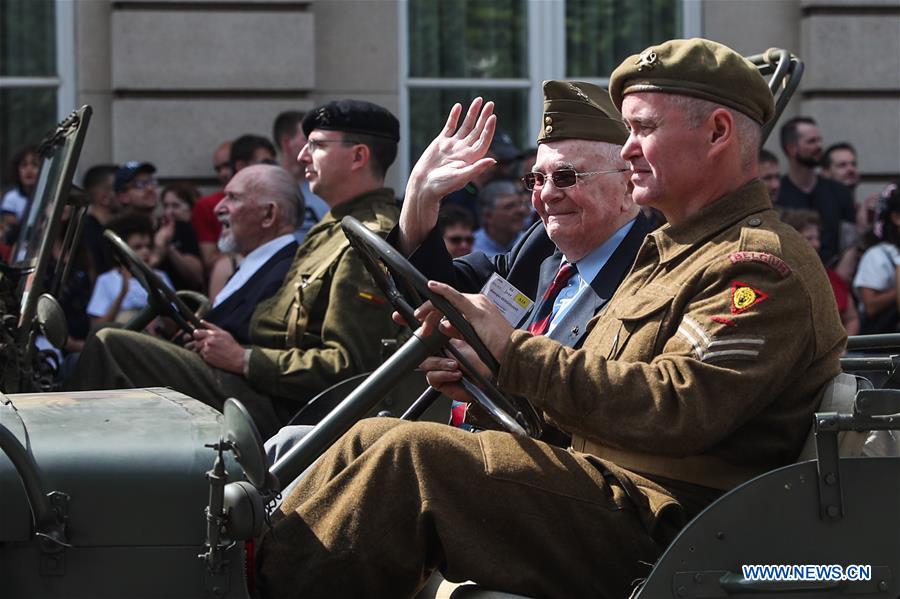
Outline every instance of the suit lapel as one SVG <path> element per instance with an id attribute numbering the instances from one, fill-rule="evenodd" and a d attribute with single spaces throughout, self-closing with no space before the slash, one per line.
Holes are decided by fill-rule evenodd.
<path id="1" fill-rule="evenodd" d="M 221 303 L 210 311 L 209 316 L 214 315 L 218 317 L 222 317 L 235 311 L 246 302 L 247 298 L 254 295 L 252 293 L 248 293 L 247 290 L 253 290 L 258 281 L 264 278 L 275 265 L 283 259 L 293 256 L 297 248 L 296 242 L 291 242 L 286 245 L 275 253 L 264 263 L 254 273 L 244 284 Z"/>
<path id="2" fill-rule="evenodd" d="M 615 291 L 632 267 L 639 248 L 647 234 L 653 230 L 653 223 L 640 212 L 639 213 L 634 224 L 628 233 L 592 282 L 591 286 L 598 296 L 607 300 L 611 298 Z"/>
<path id="3" fill-rule="evenodd" d="M 631 268 L 638 250 L 647 234 L 652 231 L 652 222 L 640 213 L 630 230 L 591 283 L 592 293 L 581 293 L 574 301 L 567 312 L 547 336 L 567 346 L 578 347 L 586 334 L 589 322 L 606 304 Z M 542 294 L 549 287 L 562 259 L 562 254 L 558 251 L 541 265 L 539 292 Z M 528 321 L 529 325 L 536 311 L 534 306 Z"/>
<path id="4" fill-rule="evenodd" d="M 601 298 L 593 292 L 582 292 L 573 302 L 565 314 L 546 336 L 570 347 L 577 347 L 585 335 L 588 323 L 607 302 L 609 298 Z"/>

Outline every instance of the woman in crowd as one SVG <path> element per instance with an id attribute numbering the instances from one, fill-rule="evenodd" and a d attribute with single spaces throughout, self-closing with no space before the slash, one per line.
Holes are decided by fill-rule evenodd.
<path id="1" fill-rule="evenodd" d="M 471 253 L 474 240 L 473 222 L 469 212 L 460 206 L 452 204 L 445 204 L 440 210 L 438 225 L 448 251 L 454 259 Z"/>
<path id="2" fill-rule="evenodd" d="M 873 231 L 875 243 L 865 251 L 860 261 L 858 269 L 853 281 L 853 287 L 861 304 L 861 333 L 865 334 L 894 332 L 898 330 L 898 321 L 900 317 L 897 300 L 897 266 L 900 259 L 900 199 L 896 184 L 885 189 L 881 196 L 876 224 Z"/>
<path id="3" fill-rule="evenodd" d="M 36 146 L 26 146 L 21 148 L 14 154 L 11 162 L 10 179 L 15 184 L 3 197 L 0 206 L 6 241 L 11 244 L 17 228 L 16 226 L 22 218 L 28 203 L 34 192 L 38 177 L 40 165 L 40 157 Z"/>
<path id="4" fill-rule="evenodd" d="M 167 186 L 161 194 L 163 209 L 154 237 L 154 254 L 151 263 L 168 274 L 177 289 L 186 289 L 199 290 L 203 288 L 203 273 L 199 247 L 191 222 L 191 215 L 194 204 L 199 194 L 193 185 L 181 183 Z"/>

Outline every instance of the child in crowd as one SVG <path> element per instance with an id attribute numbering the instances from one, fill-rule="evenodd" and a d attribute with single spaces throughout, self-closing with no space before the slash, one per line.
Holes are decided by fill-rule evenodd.
<path id="1" fill-rule="evenodd" d="M 842 323 L 847 331 L 847 335 L 857 335 L 860 331 L 860 319 L 854 298 L 850 292 L 849 282 L 844 279 L 832 268 L 825 267 L 826 273 L 832 286 Z M 821 245 L 820 237 L 821 219 L 816 211 L 804 209 L 785 209 L 782 214 L 782 220 L 797 230 L 818 253 Z"/>
<path id="2" fill-rule="evenodd" d="M 136 313 L 147 305 L 148 297 L 146 290 L 131 275 L 124 265 L 105 272 L 98 277 L 86 311 L 91 318 L 92 329 L 101 324 L 112 322 L 124 323 L 131 319 Z M 109 226 L 143 261 L 148 262 L 152 253 L 153 228 L 150 220 L 146 216 L 134 213 L 129 213 L 110 220 Z M 172 284 L 165 272 L 154 270 L 166 285 L 172 288 Z"/>

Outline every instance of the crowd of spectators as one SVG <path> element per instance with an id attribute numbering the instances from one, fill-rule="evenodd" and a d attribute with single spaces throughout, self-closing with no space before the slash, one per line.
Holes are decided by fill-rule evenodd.
<path id="1" fill-rule="evenodd" d="M 85 171 L 81 184 L 91 202 L 82 230 L 82 251 L 60 298 L 71 325 L 66 351 L 78 352 L 89 332 L 108 322 L 124 322 L 147 302 L 147 294 L 124 267 L 116 263 L 102 234 L 111 228 L 173 288 L 204 292 L 212 302 L 238 268 L 242 258 L 223 242 L 221 223 L 215 209 L 224 196 L 223 187 L 239 170 L 258 163 L 279 164 L 294 176 L 305 205 L 294 236 L 298 242 L 327 211 L 327 204 L 312 194 L 295 157 L 306 142 L 300 124 L 305 113 L 286 110 L 273 121 L 272 140 L 252 133 L 223 142 L 213 150 L 212 163 L 220 187 L 203 197 L 194 183 L 165 178 L 165 187 L 158 182 L 156 166 L 145 161 L 95 165 Z M 866 198 L 854 198 L 859 180 L 856 147 L 844 140 L 826 146 L 816 120 L 802 116 L 785 121 L 779 133 L 785 169 L 776 154 L 761 149 L 759 175 L 784 219 L 804 235 L 817 250 L 834 288 L 837 305 L 849 334 L 898 331 L 897 269 L 900 262 L 900 200 L 896 184 Z M 536 148 L 518 149 L 507 132 L 496 132 L 489 153 L 497 164 L 443 200 L 439 224 L 448 251 L 455 258 L 477 250 L 490 255 L 508 252 L 538 218 L 521 178 L 533 168 Z M 11 185 L 0 203 L 0 258 L 7 259 L 22 217 L 36 185 L 40 163 L 36 146 L 24 146 L 14 155 L 10 168 Z M 648 213 L 660 224 L 662 215 Z"/>
<path id="2" fill-rule="evenodd" d="M 759 178 L 766 184 L 771 198 L 785 220 L 803 234 L 817 250 L 832 284 L 837 304 L 848 335 L 898 332 L 897 269 L 900 264 L 900 200 L 896 183 L 864 198 L 856 197 L 860 179 L 855 146 L 846 140 L 827 144 L 816 121 L 806 115 L 787 120 L 780 128 L 780 143 L 787 167 L 782 171 L 778 156 L 766 150 L 761 150 Z"/>

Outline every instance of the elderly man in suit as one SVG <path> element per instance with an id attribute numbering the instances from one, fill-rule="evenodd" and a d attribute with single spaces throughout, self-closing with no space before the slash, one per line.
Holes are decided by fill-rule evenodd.
<path id="1" fill-rule="evenodd" d="M 441 135 L 430 145 L 411 173 L 399 225 L 388 238 L 428 277 L 449 283 L 462 292 L 478 292 L 493 275 L 501 277 L 535 302 L 511 324 L 531 329 L 549 307 L 550 318 L 541 332 L 575 347 L 584 336 L 587 321 L 606 303 L 630 267 L 640 244 L 651 227 L 631 198 L 626 162 L 618 155 L 628 134 L 606 90 L 585 82 L 549 81 L 544 83 L 545 102 L 535 170 L 525 176 L 524 184 L 532 193 L 532 203 L 540 218 L 508 253 L 489 258 L 477 252 L 452 261 L 437 228 L 439 201 L 448 190 L 465 183 L 475 169 L 489 166 L 491 158 L 475 162 L 471 167 L 456 169 L 450 164 L 467 131 L 474 129 L 481 102 L 474 101 L 456 137 Z M 551 305 L 541 301 L 559 271 L 568 264 L 568 278 Z M 458 119 L 461 110 L 457 105 L 448 120 Z M 488 102 L 480 117 L 491 114 L 492 105 Z"/>
<path id="2" fill-rule="evenodd" d="M 430 278 L 443 281 L 464 292 L 478 293 L 493 276 L 492 286 L 510 284 L 534 301 L 529 308 L 509 319 L 514 326 L 547 336 L 568 346 L 579 347 L 587 331 L 587 322 L 604 307 L 633 263 L 638 247 L 653 226 L 632 201 L 626 163 L 619 154 L 628 135 L 619 113 L 610 100 L 607 90 L 588 83 L 552 80 L 544 82 L 544 109 L 535 166 L 524 178 L 525 187 L 532 191 L 532 203 L 541 220 L 530 228 L 508 253 L 490 257 L 478 252 L 451 261 L 437 230 L 438 201 L 448 188 L 464 184 L 472 169 L 452 169 L 451 164 L 464 136 L 475 127 L 480 102 L 473 103 L 455 139 L 441 135 L 429 147 L 412 172 L 399 225 L 388 239 L 409 256 L 412 263 Z M 423 365 L 437 382 L 445 380 L 437 371 L 447 368 L 446 380 L 455 380 L 459 372 L 454 362 L 443 358 L 431 358 Z M 453 422 L 461 423 L 461 406 L 455 406 Z M 454 108 L 449 119 L 458 118 L 459 108 Z M 490 105 L 486 105 L 481 118 L 490 115 Z M 472 164 L 481 169 L 490 159 Z M 445 173 L 435 178 L 432 172 Z"/>
<path id="3" fill-rule="evenodd" d="M 237 173 L 227 186 L 225 194 L 214 210 L 223 228 L 217 245 L 220 251 L 238 254 L 244 258 L 240 266 L 213 300 L 212 309 L 204 319 L 233 334 L 237 343 L 250 344 L 249 323 L 257 304 L 273 295 L 281 286 L 298 246 L 292 234 L 303 211 L 303 203 L 287 171 L 279 167 L 261 164 L 248 167 Z M 271 203 L 264 213 L 257 209 Z"/>

